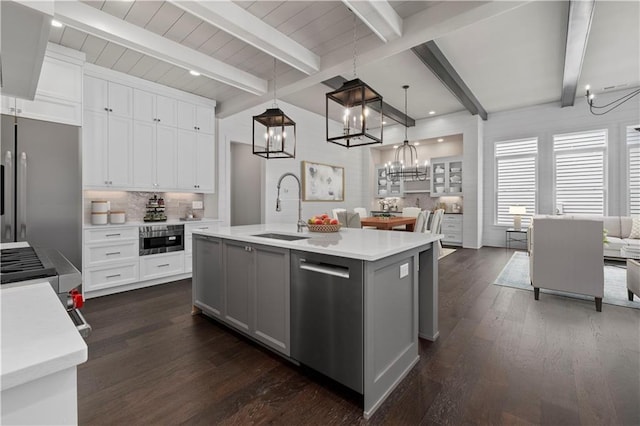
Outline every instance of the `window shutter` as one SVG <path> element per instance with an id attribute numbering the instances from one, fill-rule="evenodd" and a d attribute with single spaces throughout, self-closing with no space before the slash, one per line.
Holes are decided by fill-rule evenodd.
<path id="1" fill-rule="evenodd" d="M 639 126 L 628 126 L 627 129 L 628 161 L 629 201 L 628 199 L 630 215 L 636 215 L 640 216 L 640 132 L 634 129 Z"/>
<path id="2" fill-rule="evenodd" d="M 578 133 L 554 136 L 555 166 L 555 190 L 556 204 L 562 204 L 564 213 L 573 214 L 584 214 L 605 215 L 605 163 L 606 131 L 599 131 Z"/>
<path id="3" fill-rule="evenodd" d="M 495 150 L 497 174 L 496 187 L 496 225 L 513 225 L 513 215 L 509 213 L 509 207 L 515 205 L 525 206 L 528 215 L 522 217 L 522 226 L 528 226 L 532 217 L 536 212 L 536 172 L 537 138 L 523 140 L 499 142 L 495 144 Z"/>

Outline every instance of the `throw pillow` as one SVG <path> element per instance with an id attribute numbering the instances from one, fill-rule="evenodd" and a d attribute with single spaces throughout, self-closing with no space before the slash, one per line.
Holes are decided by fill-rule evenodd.
<path id="1" fill-rule="evenodd" d="M 637 218 L 635 217 L 633 218 L 632 219 L 632 226 L 630 234 L 628 238 L 636 239 L 640 239 L 640 217 Z"/>

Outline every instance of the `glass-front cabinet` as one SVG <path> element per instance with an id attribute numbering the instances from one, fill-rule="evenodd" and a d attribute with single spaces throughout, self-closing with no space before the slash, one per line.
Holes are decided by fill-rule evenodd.
<path id="1" fill-rule="evenodd" d="M 437 197 L 450 195 L 457 196 L 462 196 L 462 190 L 463 176 L 462 159 L 461 155 L 453 157 L 432 158 L 431 162 L 431 197 Z"/>
<path id="2" fill-rule="evenodd" d="M 382 165 L 383 166 L 376 166 L 376 196 L 381 198 L 388 197 L 401 197 L 403 194 L 403 183 L 401 179 L 392 179 L 387 176 L 386 166 Z"/>

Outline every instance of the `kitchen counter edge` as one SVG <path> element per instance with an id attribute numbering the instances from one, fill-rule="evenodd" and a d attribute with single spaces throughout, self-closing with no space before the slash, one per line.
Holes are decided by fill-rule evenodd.
<path id="1" fill-rule="evenodd" d="M 429 234 L 397 231 L 383 231 L 364 229 L 353 229 L 345 228 L 335 233 L 313 233 L 306 230 L 302 233 L 296 233 L 295 225 L 273 224 L 262 224 L 260 225 L 234 226 L 235 227 L 221 226 L 211 230 L 194 230 L 193 234 L 282 248 L 369 261 L 376 261 L 403 252 L 427 246 L 443 238 L 442 234 L 433 235 Z M 259 233 L 276 233 L 305 236 L 305 239 L 290 241 L 253 236 Z"/>

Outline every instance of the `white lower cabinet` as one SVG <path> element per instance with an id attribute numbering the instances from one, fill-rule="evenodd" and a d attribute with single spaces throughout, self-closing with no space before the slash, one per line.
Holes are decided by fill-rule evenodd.
<path id="1" fill-rule="evenodd" d="M 83 289 L 85 293 L 128 284 L 138 281 L 139 276 L 138 269 L 138 227 L 110 227 L 108 228 L 88 229 L 84 231 L 83 270 Z"/>
<path id="2" fill-rule="evenodd" d="M 441 243 L 452 245 L 462 245 L 462 238 L 463 216 L 462 214 L 444 214 L 441 228 L 441 232 L 444 236 Z"/>
<path id="3" fill-rule="evenodd" d="M 140 256 L 140 280 L 147 280 L 174 275 L 180 274 L 184 272 L 184 254 L 183 250 L 178 252 L 166 253 L 144 256 Z"/>
<path id="4" fill-rule="evenodd" d="M 84 277 L 83 282 L 84 291 L 89 292 L 123 285 L 133 283 L 138 281 L 138 262 L 137 262 L 88 269 L 83 272 Z"/>

